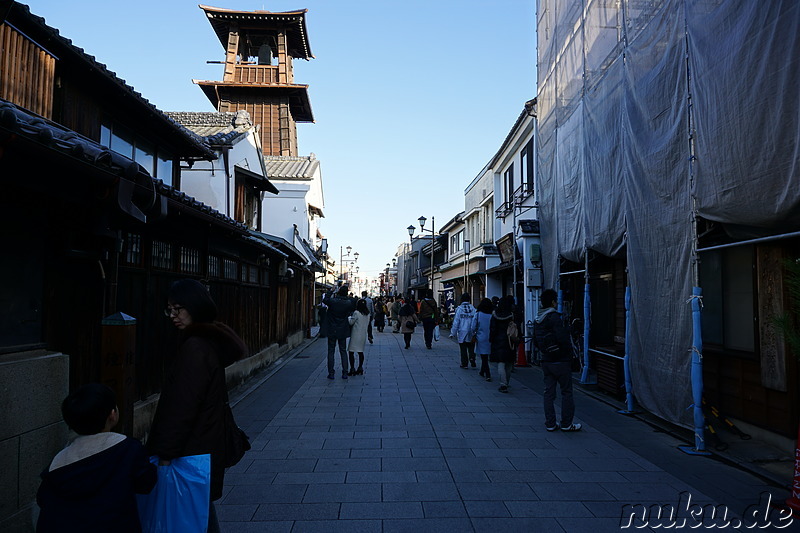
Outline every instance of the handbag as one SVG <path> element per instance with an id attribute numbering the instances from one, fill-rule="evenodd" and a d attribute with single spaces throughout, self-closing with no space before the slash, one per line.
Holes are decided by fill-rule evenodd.
<path id="1" fill-rule="evenodd" d="M 435 341 L 439 341 L 440 339 L 440 332 L 439 325 L 436 325 L 433 332 L 433 337 Z"/>
<path id="2" fill-rule="evenodd" d="M 416 326 L 416 322 L 410 320 L 405 323 L 406 328 L 414 329 Z"/>
<path id="3" fill-rule="evenodd" d="M 211 478 L 210 471 L 211 467 L 209 454 L 180 457 L 172 459 L 169 465 L 157 467 L 158 481 L 152 491 L 145 495 L 136 495 L 138 511 L 143 533 L 152 533 L 193 532 L 206 531 L 209 515 L 210 491 Z M 158 466 L 159 457 L 151 456 L 150 462 Z"/>
<path id="4" fill-rule="evenodd" d="M 248 435 L 236 424 L 229 402 L 226 401 L 223 416 L 225 445 L 223 459 L 223 464 L 225 468 L 229 468 L 237 464 L 251 447 Z"/>

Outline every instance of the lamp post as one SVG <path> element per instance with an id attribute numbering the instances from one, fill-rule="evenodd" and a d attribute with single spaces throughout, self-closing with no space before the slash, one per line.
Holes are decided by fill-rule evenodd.
<path id="1" fill-rule="evenodd" d="M 466 239 L 464 242 L 464 253 L 465 257 L 464 262 L 464 291 L 469 295 L 468 280 L 468 266 L 470 251 L 470 240 Z"/>
<path id="2" fill-rule="evenodd" d="M 357 262 L 359 255 L 357 251 L 353 255 L 353 259 L 345 259 L 349 257 L 352 250 L 351 246 L 346 247 L 347 252 L 346 256 L 343 253 L 343 249 L 340 245 L 340 278 L 343 282 L 344 268 L 344 264 L 352 262 L 353 263 Z"/>
<path id="3" fill-rule="evenodd" d="M 322 263 L 323 269 L 323 273 L 322 282 L 324 285 L 327 281 L 327 261 L 328 255 L 327 253 L 328 249 L 328 245 L 327 238 L 322 238 L 318 251 L 318 256 Z"/>
<path id="4" fill-rule="evenodd" d="M 421 232 L 431 232 L 431 250 L 430 273 L 430 285 L 431 293 L 433 290 L 433 281 L 434 273 L 433 271 L 434 265 L 435 231 L 435 217 L 431 217 L 431 229 L 426 229 L 424 228 L 427 218 L 421 215 L 418 219 Z M 412 224 L 407 229 L 412 240 L 415 228 Z"/>

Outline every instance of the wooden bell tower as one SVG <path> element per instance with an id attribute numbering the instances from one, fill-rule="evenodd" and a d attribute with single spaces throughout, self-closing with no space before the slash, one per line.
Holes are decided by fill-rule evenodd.
<path id="1" fill-rule="evenodd" d="M 298 156 L 296 122 L 314 122 L 306 85 L 295 84 L 292 63 L 293 58 L 308 59 L 314 58 L 308 42 L 305 20 L 306 10 L 288 12 L 238 11 L 200 5 L 226 52 L 223 81 L 195 81 L 219 112 L 247 110 L 254 124 L 259 125 L 262 148 L 264 155 Z"/>

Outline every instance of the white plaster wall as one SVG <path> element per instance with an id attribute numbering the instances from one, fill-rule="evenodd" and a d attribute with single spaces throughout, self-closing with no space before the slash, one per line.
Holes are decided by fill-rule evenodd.
<path id="1" fill-rule="evenodd" d="M 266 195 L 263 202 L 262 217 L 262 231 L 268 234 L 279 236 L 290 242 L 294 242 L 294 229 L 292 225 L 296 224 L 301 236 L 307 236 L 309 231 L 308 208 L 305 195 L 309 192 L 309 184 L 305 182 L 296 182 L 273 180 L 271 181 L 281 192 L 277 195 Z"/>

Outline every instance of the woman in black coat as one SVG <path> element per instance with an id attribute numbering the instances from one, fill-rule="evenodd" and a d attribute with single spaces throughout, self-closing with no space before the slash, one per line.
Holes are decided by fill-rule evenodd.
<path id="1" fill-rule="evenodd" d="M 513 296 L 507 295 L 500 299 L 497 308 L 493 312 L 490 321 L 490 338 L 491 346 L 490 361 L 498 364 L 498 372 L 500 379 L 500 383 L 499 391 L 505 393 L 508 391 L 510 376 L 515 360 L 515 352 L 512 348 L 507 333 L 507 329 L 510 321 L 514 320 L 514 315 L 513 311 L 514 301 Z"/>
<path id="2" fill-rule="evenodd" d="M 210 497 L 212 502 L 221 497 L 224 477 L 223 455 L 224 451 L 224 411 L 227 398 L 225 367 L 247 355 L 247 349 L 243 341 L 226 325 L 215 321 L 217 309 L 206 288 L 196 280 L 184 279 L 171 284 L 165 313 L 180 331 L 180 342 L 177 355 L 166 377 L 147 442 L 148 451 L 160 458 L 160 464 L 167 465 L 172 458 L 204 454 L 211 454 L 211 482 Z M 220 531 L 213 502 L 209 514 L 209 533 Z"/>

